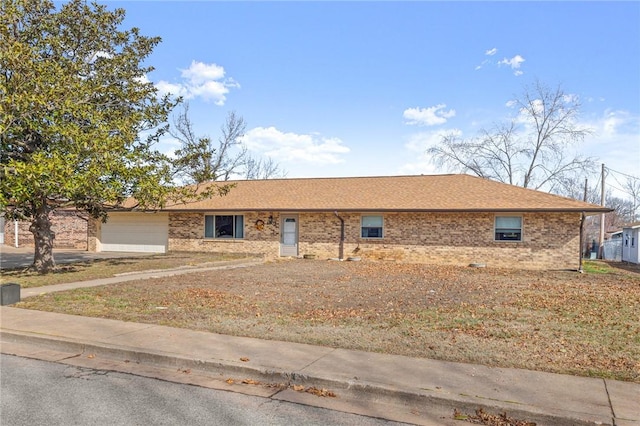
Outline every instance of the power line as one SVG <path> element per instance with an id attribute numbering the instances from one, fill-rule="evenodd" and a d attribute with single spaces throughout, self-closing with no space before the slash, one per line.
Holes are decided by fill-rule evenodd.
<path id="1" fill-rule="evenodd" d="M 631 175 L 618 171 L 617 171 L 606 166 L 605 165 L 605 169 L 610 172 L 613 172 L 626 177 L 637 180 L 640 180 L 640 177 Z"/>
<path id="2" fill-rule="evenodd" d="M 612 188 L 625 193 L 629 195 L 631 195 L 627 189 L 623 189 L 616 186 L 612 185 L 609 183 L 605 185 L 608 186 L 606 187 Z"/>
<path id="3" fill-rule="evenodd" d="M 618 179 L 615 174 L 611 174 L 612 177 L 618 185 L 623 186 L 625 186 L 625 184 L 621 183 Z M 616 188 L 616 189 L 621 190 L 620 188 Z M 626 192 L 628 190 L 622 190 Z M 608 185 L 611 186 L 613 185 Z"/>

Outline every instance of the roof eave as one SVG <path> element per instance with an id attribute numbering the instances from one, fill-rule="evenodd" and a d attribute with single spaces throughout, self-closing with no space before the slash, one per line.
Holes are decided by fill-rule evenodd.
<path id="1" fill-rule="evenodd" d="M 274 207 L 265 206 L 258 208 L 209 208 L 159 209 L 154 211 L 181 213 L 192 212 L 261 212 L 265 211 L 274 212 L 293 212 L 316 213 L 327 212 L 331 213 L 336 212 L 343 212 L 354 213 L 363 212 L 396 213 L 479 213 L 483 212 L 498 213 L 513 213 L 517 212 L 526 213 L 574 213 L 597 214 L 610 212 L 614 209 L 606 208 L 539 208 L 476 208 L 454 209 L 415 209 L 365 208 L 342 208 L 338 207 L 316 208 Z M 124 208 L 122 211 L 131 211 Z"/>

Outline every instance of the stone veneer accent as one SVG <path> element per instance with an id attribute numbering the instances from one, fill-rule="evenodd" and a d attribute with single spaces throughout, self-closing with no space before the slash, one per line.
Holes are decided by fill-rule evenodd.
<path id="1" fill-rule="evenodd" d="M 580 213 L 523 213 L 523 242 L 494 241 L 494 213 L 384 213 L 384 239 L 368 239 L 360 238 L 361 213 L 338 213 L 345 221 L 344 257 L 358 257 L 369 260 L 386 260 L 440 264 L 467 265 L 471 263 L 484 263 L 491 267 L 538 269 L 574 269 L 578 268 Z M 198 251 L 252 253 L 262 253 L 268 258 L 279 257 L 280 214 L 272 212 L 250 212 L 244 214 L 245 226 L 244 240 L 226 240 L 204 239 L 204 212 L 169 213 L 169 251 Z M 332 213 L 297 213 L 299 220 L 299 255 L 313 254 L 318 258 L 337 258 L 339 252 L 340 220 Z M 257 230 L 255 224 L 258 219 L 265 221 L 264 229 Z M 268 225 L 268 218 L 272 214 L 275 223 Z"/>

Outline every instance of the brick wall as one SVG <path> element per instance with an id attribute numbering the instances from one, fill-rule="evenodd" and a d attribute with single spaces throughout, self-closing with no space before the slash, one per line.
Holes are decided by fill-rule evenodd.
<path id="1" fill-rule="evenodd" d="M 69 248 L 87 250 L 88 225 L 86 220 L 78 216 L 76 210 L 58 210 L 51 213 L 52 229 L 55 233 L 54 244 L 54 248 Z M 29 230 L 31 223 L 26 221 L 18 221 L 18 247 L 34 247 L 33 233 Z M 5 227 L 5 237 L 4 241 L 6 245 L 15 246 L 15 222 L 11 220 L 6 220 Z"/>
<path id="2" fill-rule="evenodd" d="M 262 254 L 269 258 L 277 257 L 279 253 L 279 227 L 275 218 L 273 224 L 268 224 L 268 218 L 270 214 L 276 218 L 276 214 L 255 212 L 244 214 L 244 239 L 204 239 L 204 231 L 205 213 L 169 213 L 169 227 L 168 250 L 173 251 L 231 252 L 237 253 Z M 257 220 L 261 220 L 265 223 L 261 230 L 257 229 L 256 224 Z"/>
<path id="3" fill-rule="evenodd" d="M 344 257 L 360 257 L 364 259 L 463 265 L 471 263 L 485 263 L 491 267 L 511 267 L 533 269 L 576 269 L 578 265 L 579 247 L 579 213 L 523 213 L 523 242 L 494 242 L 494 213 L 384 213 L 384 239 L 360 239 L 361 213 L 339 213 L 345 222 Z M 204 213 L 169 213 L 169 251 L 224 251 L 250 253 L 262 253 L 271 258 L 279 257 L 280 217 L 276 212 L 254 212 L 245 214 L 245 235 L 243 240 L 204 240 Z M 337 258 L 339 253 L 340 231 L 340 220 L 332 213 L 299 213 L 299 255 L 314 254 L 318 258 Z M 259 219 L 265 222 L 262 230 L 256 229 L 255 222 Z M 267 224 L 270 214 L 274 219 L 274 224 Z"/>

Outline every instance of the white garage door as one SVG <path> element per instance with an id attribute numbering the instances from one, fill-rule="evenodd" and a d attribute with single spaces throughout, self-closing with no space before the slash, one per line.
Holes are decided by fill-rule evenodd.
<path id="1" fill-rule="evenodd" d="M 103 223 L 101 229 L 101 251 L 120 251 L 137 252 L 164 253 L 167 251 L 168 239 L 168 214 L 164 213 L 110 213 L 107 223 Z"/>

